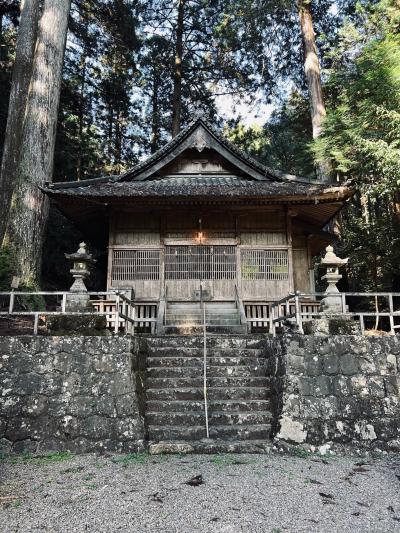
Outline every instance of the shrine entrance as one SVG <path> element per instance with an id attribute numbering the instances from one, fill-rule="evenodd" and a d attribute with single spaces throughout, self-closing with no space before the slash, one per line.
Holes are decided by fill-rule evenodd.
<path id="1" fill-rule="evenodd" d="M 215 300 L 235 300 L 235 286 L 237 282 L 237 247 L 233 245 L 181 245 L 165 246 L 165 272 L 164 276 L 166 293 L 169 300 L 198 300 L 198 293 L 201 283 L 205 298 Z"/>

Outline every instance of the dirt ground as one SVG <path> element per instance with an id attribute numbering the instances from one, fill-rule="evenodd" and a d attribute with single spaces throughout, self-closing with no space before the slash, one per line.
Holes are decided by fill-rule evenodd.
<path id="1" fill-rule="evenodd" d="M 98 456 L 93 454 L 76 456 L 65 453 L 55 453 L 40 457 L 23 456 L 3 459 L 0 463 L 0 532 L 150 532 L 154 533 L 221 532 L 266 532 L 270 533 L 327 532 L 400 532 L 400 456 L 381 459 L 364 459 L 349 457 L 290 456 L 276 453 L 268 455 L 164 456 L 149 456 L 145 454 Z"/>

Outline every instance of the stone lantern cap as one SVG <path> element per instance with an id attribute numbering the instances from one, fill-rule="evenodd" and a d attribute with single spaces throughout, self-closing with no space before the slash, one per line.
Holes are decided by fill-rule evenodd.
<path id="1" fill-rule="evenodd" d="M 79 244 L 79 248 L 77 252 L 70 254 L 65 254 L 66 259 L 71 260 L 69 261 L 84 262 L 96 262 L 96 260 L 94 260 L 92 255 L 88 253 L 86 248 L 87 244 L 83 242 Z"/>
<path id="2" fill-rule="evenodd" d="M 325 256 L 321 259 L 321 264 L 325 265 L 338 266 L 338 267 L 344 265 L 348 263 L 348 258 L 344 259 L 339 258 L 334 252 L 333 247 L 329 244 L 326 248 L 326 252 Z"/>

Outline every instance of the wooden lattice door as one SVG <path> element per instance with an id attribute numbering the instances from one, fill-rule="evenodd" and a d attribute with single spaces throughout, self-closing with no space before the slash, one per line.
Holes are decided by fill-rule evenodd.
<path id="1" fill-rule="evenodd" d="M 233 300 L 235 296 L 235 286 L 237 278 L 237 270 L 236 247 L 228 245 L 178 245 L 176 246 L 167 246 L 165 252 L 165 282 L 168 299 L 187 300 L 193 300 L 201 284 L 211 298 L 219 300 Z"/>

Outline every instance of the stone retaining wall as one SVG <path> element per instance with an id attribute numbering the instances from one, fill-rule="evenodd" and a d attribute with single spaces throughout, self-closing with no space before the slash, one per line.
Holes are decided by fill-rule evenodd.
<path id="1" fill-rule="evenodd" d="M 310 336 L 294 335 L 285 335 L 267 342 L 269 356 L 275 361 L 276 417 L 276 439 L 292 443 L 318 445 L 329 443 L 350 444 L 371 449 L 400 450 L 400 337 L 369 337 L 353 335 Z"/>
<path id="2" fill-rule="evenodd" d="M 77 452 L 100 451 L 135 451 L 143 447 L 144 431 L 137 394 L 136 342 L 127 336 L 117 337 L 82 336 L 46 337 L 21 336 L 17 337 L 0 337 L 0 445 L 4 451 L 19 451 L 68 450 Z"/>

